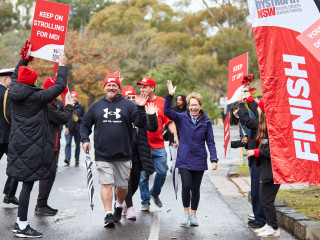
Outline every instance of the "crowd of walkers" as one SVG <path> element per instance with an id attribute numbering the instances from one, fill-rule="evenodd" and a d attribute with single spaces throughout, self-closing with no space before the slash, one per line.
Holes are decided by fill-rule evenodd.
<path id="1" fill-rule="evenodd" d="M 71 100 L 64 106 L 57 97 L 66 90 L 68 70 L 65 66 L 67 60 L 64 53 L 59 53 L 59 67 L 55 78 L 49 78 L 44 81 L 43 88 L 37 88 L 37 71 L 27 67 L 31 51 L 31 45 L 25 60 L 20 60 L 15 69 L 0 70 L 0 93 L 1 101 L 0 123 L 2 129 L 0 139 L 1 158 L 5 152 L 8 160 L 7 171 L 8 178 L 4 190 L 4 202 L 18 205 L 18 211 L 13 230 L 18 237 L 42 237 L 41 233 L 31 227 L 28 223 L 28 212 L 30 195 L 35 181 L 39 181 L 39 193 L 34 213 L 38 215 L 54 216 L 58 211 L 48 205 L 48 199 L 55 179 L 60 148 L 61 128 L 65 125 L 66 148 L 64 162 L 68 167 L 71 162 L 71 145 L 73 136 L 76 145 L 75 154 L 75 166 L 79 166 L 80 143 L 84 152 L 91 151 L 90 136 L 94 125 L 94 150 L 95 162 L 101 186 L 101 199 L 105 210 L 104 227 L 115 227 L 115 222 L 119 222 L 124 214 L 129 221 L 137 219 L 132 198 L 139 187 L 141 198 L 141 211 L 150 211 L 151 198 L 156 207 L 161 208 L 163 204 L 160 198 L 161 191 L 166 179 L 168 169 L 167 154 L 164 143 L 164 131 L 168 133 L 170 144 L 170 155 L 181 176 L 182 190 L 181 227 L 198 226 L 197 211 L 199 205 L 201 183 L 204 173 L 208 168 L 207 158 L 211 162 L 210 169 L 217 170 L 218 161 L 211 120 L 202 108 L 203 99 L 200 94 L 193 92 L 187 96 L 179 95 L 175 98 L 177 106 L 171 107 L 176 90 L 171 81 L 167 81 L 168 94 L 165 98 L 155 95 L 156 84 L 153 78 L 147 77 L 136 83 L 140 88 L 140 96 L 132 85 L 122 86 L 123 81 L 118 73 L 108 73 L 103 83 L 104 95 L 85 110 L 78 100 L 77 92 L 71 91 Z M 249 222 L 250 227 L 257 228 L 256 233 L 260 236 L 276 236 L 280 234 L 275 213 L 274 202 L 279 186 L 273 183 L 267 129 L 262 98 L 257 104 L 245 87 L 246 96 L 245 100 L 250 110 L 248 112 L 242 97 L 232 107 L 232 119 L 237 124 L 240 120 L 241 135 L 249 138 L 232 146 L 246 146 L 249 159 L 252 185 L 253 220 Z M 15 196 L 18 182 L 23 183 L 19 198 Z M 149 188 L 149 177 L 155 173 L 153 184 Z M 116 196 L 114 207 L 112 203 L 114 192 Z"/>

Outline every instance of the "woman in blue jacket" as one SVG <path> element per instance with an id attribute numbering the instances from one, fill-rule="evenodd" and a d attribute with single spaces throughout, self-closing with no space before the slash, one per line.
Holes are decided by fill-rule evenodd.
<path id="1" fill-rule="evenodd" d="M 205 170 L 208 170 L 207 159 L 207 152 L 205 143 L 207 143 L 209 151 L 212 170 L 216 170 L 218 161 L 216 151 L 211 121 L 203 110 L 201 109 L 203 101 L 202 96 L 197 93 L 192 93 L 187 96 L 188 111 L 181 113 L 176 112 L 171 109 L 172 100 L 175 93 L 176 87 L 173 87 L 171 82 L 169 79 L 167 83 L 169 94 L 165 99 L 164 112 L 167 117 L 177 123 L 179 127 L 180 139 L 176 163 L 176 167 L 180 169 L 182 185 L 182 198 L 184 209 L 184 213 L 180 225 L 184 227 L 188 226 L 190 221 L 190 226 L 197 226 L 199 225 L 196 214 L 200 198 L 200 187 L 202 178 Z M 190 213 L 190 201 L 191 203 L 191 216 Z"/>

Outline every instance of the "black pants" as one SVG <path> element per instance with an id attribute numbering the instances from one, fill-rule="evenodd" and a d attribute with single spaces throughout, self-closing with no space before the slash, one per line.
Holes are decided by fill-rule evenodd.
<path id="1" fill-rule="evenodd" d="M 186 169 L 180 168 L 180 172 L 182 184 L 182 199 L 184 208 L 190 207 L 190 198 L 191 200 L 191 210 L 197 210 L 200 198 L 200 187 L 204 171 L 194 171 Z"/>
<path id="2" fill-rule="evenodd" d="M 47 201 L 51 191 L 53 185 L 55 180 L 56 175 L 56 171 L 54 171 L 54 173 L 52 177 L 50 179 L 42 180 L 39 181 L 39 192 L 37 202 L 37 206 L 39 207 L 43 207 L 47 205 Z M 54 158 L 54 162 L 58 161 L 57 160 L 57 154 Z"/>
<path id="3" fill-rule="evenodd" d="M 133 206 L 132 197 L 138 188 L 140 179 L 140 174 L 143 169 L 142 166 L 140 159 L 135 159 L 137 160 L 132 162 L 132 167 L 130 175 L 130 177 L 128 185 L 128 191 L 127 195 L 125 199 L 126 204 L 128 208 Z"/>
<path id="4" fill-rule="evenodd" d="M 3 192 L 6 195 L 10 197 L 11 197 L 15 196 L 18 185 L 18 181 L 13 178 L 9 176 L 8 176 Z M 7 156 L 8 148 L 8 144 L 4 143 L 0 144 L 0 160 L 4 154 L 4 152 Z"/>
<path id="5" fill-rule="evenodd" d="M 276 209 L 274 203 L 277 194 L 280 187 L 280 184 L 275 184 L 272 182 L 261 183 L 260 194 L 260 201 L 264 210 L 267 220 L 268 224 L 274 229 L 278 229 L 278 223 L 276 213 Z"/>
<path id="6" fill-rule="evenodd" d="M 20 221 L 27 221 L 28 210 L 30 197 L 30 194 L 34 184 L 34 182 L 24 182 L 22 186 L 22 189 L 20 193 L 19 200 L 18 212 L 18 216 L 20 219 Z"/>

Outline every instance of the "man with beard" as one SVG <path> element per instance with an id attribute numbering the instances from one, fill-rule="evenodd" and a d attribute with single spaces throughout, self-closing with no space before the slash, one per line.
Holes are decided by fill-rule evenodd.
<path id="1" fill-rule="evenodd" d="M 116 73 L 111 73 L 106 76 L 103 84 L 105 96 L 91 105 L 82 120 L 80 129 L 81 139 L 83 144 L 82 147 L 85 152 L 91 147 L 89 136 L 93 125 L 95 125 L 94 132 L 95 159 L 101 187 L 101 197 L 106 214 L 104 222 L 104 227 L 114 227 L 116 222 L 121 219 L 123 201 L 127 195 L 128 185 L 132 164 L 133 129 L 133 125 L 143 129 L 146 125 L 146 120 L 145 104 L 148 98 L 147 94 L 143 93 L 140 97 L 137 97 L 134 103 L 125 99 L 120 93 L 121 86 L 119 77 Z M 116 187 L 116 194 L 117 198 L 113 215 L 111 211 L 113 195 L 112 188 L 114 184 Z"/>

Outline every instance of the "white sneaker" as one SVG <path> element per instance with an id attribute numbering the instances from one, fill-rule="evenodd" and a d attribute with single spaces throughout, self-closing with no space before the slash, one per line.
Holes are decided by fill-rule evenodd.
<path id="1" fill-rule="evenodd" d="M 128 209 L 126 204 L 124 200 L 123 202 L 122 207 L 122 215 L 127 215 L 127 213 Z"/>
<path id="2" fill-rule="evenodd" d="M 267 224 L 264 225 L 264 226 L 253 231 L 257 234 L 261 233 L 271 228 L 271 226 Z"/>
<path id="3" fill-rule="evenodd" d="M 128 207 L 127 214 L 126 218 L 130 220 L 136 220 L 136 215 L 133 207 L 130 207 L 129 209 Z"/>
<path id="4" fill-rule="evenodd" d="M 184 213 L 180 223 L 181 228 L 182 227 L 188 227 L 189 226 L 190 216 L 188 213 Z"/>
<path id="5" fill-rule="evenodd" d="M 259 237 L 263 237 L 272 238 L 280 237 L 280 229 L 275 230 L 272 228 L 270 229 L 269 229 L 258 234 Z"/>

